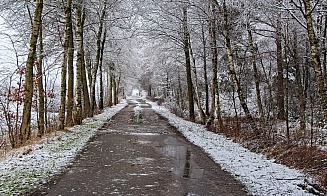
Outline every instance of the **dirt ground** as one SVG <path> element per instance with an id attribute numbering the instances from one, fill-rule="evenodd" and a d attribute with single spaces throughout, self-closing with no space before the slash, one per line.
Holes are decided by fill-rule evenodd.
<path id="1" fill-rule="evenodd" d="M 167 120 L 157 114 L 152 110 L 151 106 L 138 99 L 139 103 L 130 100 L 128 106 L 112 118 L 89 143 L 85 149 L 80 153 L 72 164 L 68 167 L 66 171 L 51 182 L 45 185 L 42 189 L 35 192 L 30 195 L 53 195 L 70 196 L 74 195 L 78 196 L 87 195 L 148 195 L 179 196 L 190 195 L 188 196 L 203 195 L 236 196 L 248 195 L 244 186 L 228 173 L 224 171 L 216 164 L 199 148 L 186 141 L 184 137 L 168 124 Z M 140 115 L 135 115 L 135 107 L 141 108 Z"/>

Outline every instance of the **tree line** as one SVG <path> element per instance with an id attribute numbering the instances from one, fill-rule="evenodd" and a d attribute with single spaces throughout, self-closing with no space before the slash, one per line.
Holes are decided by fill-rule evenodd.
<path id="1" fill-rule="evenodd" d="M 7 85 L 1 89 L 0 100 L 2 114 L 12 147 L 20 146 L 31 138 L 33 117 L 35 111 L 39 138 L 52 128 L 61 130 L 82 122 L 84 118 L 91 117 L 105 107 L 117 104 L 119 95 L 123 95 L 128 87 L 138 87 L 137 80 L 140 84 L 140 88 L 147 90 L 149 97 L 165 100 L 166 106 L 179 115 L 210 127 L 214 124 L 222 128 L 226 125 L 226 119 L 231 116 L 244 117 L 255 135 L 259 135 L 276 122 L 286 122 L 286 138 L 290 139 L 290 123 L 299 122 L 298 134 L 307 137 L 313 136 L 313 127 L 323 127 L 326 121 L 327 113 L 326 81 L 327 61 L 326 39 L 327 35 L 326 1 L 322 0 L 311 1 L 307 0 L 292 1 L 278 0 L 261 1 L 231 0 L 144 0 L 130 1 L 108 0 L 82 0 L 20 1 L 6 0 L 1 3 L 1 17 L 6 21 L 6 25 L 15 30 L 16 36 L 8 35 L 13 53 L 17 60 L 14 64 L 16 68 L 2 81 Z M 49 114 L 54 111 L 58 116 L 55 120 L 49 119 Z M 325 136 L 321 135 L 317 140 L 322 141 Z"/>
<path id="2" fill-rule="evenodd" d="M 293 1 L 276 0 L 262 1 L 240 1 L 212 0 L 202 1 L 192 0 L 184 1 L 180 0 L 171 1 L 142 1 L 146 4 L 154 2 L 150 12 L 144 11 L 142 17 L 145 22 L 142 34 L 151 38 L 154 43 L 149 48 L 159 50 L 153 56 L 148 58 L 149 63 L 145 65 L 146 71 L 140 81 L 144 89 L 148 90 L 150 96 L 157 96 L 162 94 L 163 98 L 170 101 L 169 106 L 173 112 L 192 120 L 210 127 L 214 121 L 222 130 L 225 125 L 224 120 L 231 116 L 244 116 L 252 131 L 257 135 L 261 135 L 270 126 L 279 122 L 286 122 L 286 140 L 290 140 L 290 124 L 298 122 L 299 126 L 296 133 L 300 137 L 310 138 L 312 143 L 313 127 L 323 127 L 327 119 L 326 100 L 326 64 L 327 60 L 326 39 L 327 32 L 326 7 L 326 1 L 311 1 L 307 0 Z M 316 141 L 325 140 L 322 132 Z M 157 75 L 161 76 L 161 81 L 156 80 Z"/>
<path id="3" fill-rule="evenodd" d="M 17 62 L 15 71 L 9 76 L 11 80 L 2 91 L 1 96 L 2 113 L 8 134 L 11 147 L 18 147 L 25 144 L 31 138 L 33 131 L 37 126 L 37 136 L 41 137 L 52 129 L 63 130 L 67 127 L 81 124 L 83 119 L 90 117 L 102 111 L 104 107 L 116 105 L 119 101 L 118 94 L 123 94 L 122 81 L 124 67 L 126 63 L 123 52 L 125 45 L 120 39 L 131 37 L 129 32 L 121 33 L 119 29 L 128 28 L 132 23 L 132 15 L 128 12 L 124 12 L 121 1 L 115 0 L 88 1 L 84 0 L 50 1 L 37 0 L 33 1 L 15 1 L 7 0 L 2 2 L 1 15 L 6 25 L 13 30 L 11 35 L 13 48 L 25 48 L 16 52 Z M 55 110 L 50 112 L 49 103 L 53 99 Z M 16 85 L 13 81 L 17 80 L 15 74 L 19 74 L 19 80 Z M 55 118 L 50 118 L 49 113 L 56 113 Z"/>

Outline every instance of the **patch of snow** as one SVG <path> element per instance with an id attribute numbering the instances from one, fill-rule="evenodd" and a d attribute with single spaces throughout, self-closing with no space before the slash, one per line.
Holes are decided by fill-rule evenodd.
<path id="1" fill-rule="evenodd" d="M 148 141 L 138 140 L 137 143 L 142 144 L 150 144 L 152 142 Z"/>
<path id="2" fill-rule="evenodd" d="M 139 173 L 130 173 L 127 175 L 134 176 L 147 176 L 151 174 L 146 174 L 142 173 L 138 174 Z"/>
<path id="3" fill-rule="evenodd" d="M 312 195 L 298 186 L 301 185 L 306 184 L 304 174 L 297 170 L 289 168 L 283 165 L 275 163 L 274 160 L 269 160 L 263 155 L 254 153 L 244 148 L 239 144 L 232 141 L 224 136 L 207 131 L 205 127 L 182 119 L 171 113 L 165 108 L 147 100 L 155 111 L 168 119 L 171 125 L 175 127 L 191 142 L 200 147 L 217 163 L 225 170 L 233 174 L 238 179 L 245 184 L 249 192 L 253 195 L 295 195 L 299 196 L 304 195 Z"/>
<path id="4" fill-rule="evenodd" d="M 161 134 L 155 133 L 139 133 L 133 132 L 135 133 L 127 133 L 128 135 L 143 136 L 154 136 L 159 135 Z"/>
<path id="5" fill-rule="evenodd" d="M 68 132 L 63 132 L 59 135 L 49 139 L 45 140 L 41 143 L 30 146 L 31 149 L 27 155 L 23 155 L 22 153 L 17 153 L 0 161 L 0 195 L 22 195 L 28 191 L 39 188 L 43 184 L 47 183 L 54 175 L 59 174 L 62 170 L 68 166 L 70 162 L 74 159 L 78 152 L 82 150 L 91 137 L 93 137 L 99 130 L 104 123 L 127 105 L 126 101 L 111 108 L 107 108 L 103 113 L 84 120 L 82 125 L 78 125 L 68 129 Z"/>

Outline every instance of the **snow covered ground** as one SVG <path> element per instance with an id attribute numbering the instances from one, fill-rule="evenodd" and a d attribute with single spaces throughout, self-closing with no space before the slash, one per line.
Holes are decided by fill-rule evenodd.
<path id="1" fill-rule="evenodd" d="M 41 144 L 36 144 L 23 148 L 0 162 L 0 195 L 22 195 L 27 191 L 34 188 L 40 187 L 42 183 L 46 183 L 51 177 L 61 172 L 74 158 L 83 148 L 91 137 L 95 135 L 95 134 L 102 125 L 116 113 L 126 106 L 126 102 L 117 105 L 92 118 L 85 119 L 81 125 L 70 128 L 68 132 L 63 132 L 57 136 L 50 139 L 46 137 Z"/>
<path id="2" fill-rule="evenodd" d="M 240 145 L 232 141 L 224 136 L 207 131 L 203 126 L 182 119 L 169 112 L 166 108 L 159 106 L 155 103 L 147 101 L 152 105 L 152 108 L 160 114 L 168 119 L 171 125 L 175 126 L 189 141 L 202 148 L 217 163 L 225 170 L 233 174 L 238 179 L 245 184 L 252 195 L 264 196 L 273 195 L 290 195 L 294 196 L 313 195 L 301 189 L 298 185 L 306 185 L 304 174 L 297 170 L 288 168 L 288 167 L 273 162 L 275 160 L 268 160 L 265 156 L 251 152 Z"/>

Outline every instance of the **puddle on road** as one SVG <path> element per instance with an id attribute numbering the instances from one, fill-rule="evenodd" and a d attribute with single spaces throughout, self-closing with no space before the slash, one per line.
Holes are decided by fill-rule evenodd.
<path id="1" fill-rule="evenodd" d="M 161 152 L 165 155 L 171 159 L 172 166 L 172 170 L 171 171 L 177 176 L 192 179 L 199 179 L 203 177 L 204 175 L 204 169 L 194 167 L 196 166 L 192 164 L 192 155 L 190 151 L 184 146 L 175 138 L 170 136 L 168 136 L 164 141 L 164 146 L 160 148 Z"/>

